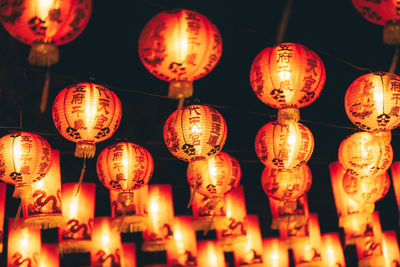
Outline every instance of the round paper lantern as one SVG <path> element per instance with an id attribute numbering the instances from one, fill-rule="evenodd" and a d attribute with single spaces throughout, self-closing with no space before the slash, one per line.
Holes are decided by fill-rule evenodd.
<path id="1" fill-rule="evenodd" d="M 312 103 L 319 95 L 324 85 L 326 77 L 325 69 L 323 63 L 317 54 L 308 48 L 299 44 L 291 43 L 283 43 L 272 48 L 268 47 L 261 51 L 254 60 L 250 72 L 250 82 L 253 89 L 259 99 L 266 104 L 272 107 L 280 109 L 283 108 L 299 108 L 304 107 Z"/>
<path id="2" fill-rule="evenodd" d="M 312 182 L 312 175 L 310 170 L 308 166 L 305 164 L 300 167 L 295 169 L 289 170 L 279 170 L 266 166 L 262 173 L 262 177 L 261 182 L 264 192 L 270 197 L 274 199 L 286 202 L 290 202 L 296 200 L 306 193 L 310 189 Z"/>
<path id="3" fill-rule="evenodd" d="M 176 157 L 181 160 L 188 161 L 210 158 L 219 152 L 225 143 L 227 135 L 227 129 L 225 121 L 219 112 L 208 106 L 202 105 L 190 105 L 181 110 L 177 110 L 169 116 L 164 126 L 164 137 L 165 143 L 170 152 Z"/>
<path id="4" fill-rule="evenodd" d="M 125 142 L 120 142 L 104 149 L 97 158 L 97 173 L 100 180 L 106 188 L 120 192 L 117 200 L 125 206 L 133 202 L 133 190 L 139 189 L 148 184 L 153 172 L 154 166 L 152 157 L 146 149 L 133 143 Z"/>
<path id="5" fill-rule="evenodd" d="M 20 131 L 6 135 L 0 138 L 0 179 L 7 183 L 15 185 L 14 197 L 18 197 L 22 198 L 30 193 L 29 190 L 31 184 L 40 180 L 46 175 L 50 168 L 52 157 L 52 151 L 50 146 L 44 138 L 38 135 L 32 133 Z"/>
<path id="6" fill-rule="evenodd" d="M 354 81 L 347 90 L 345 97 L 345 106 L 346 112 L 350 120 L 359 128 L 366 131 L 387 130 L 391 130 L 397 127 L 400 123 L 400 93 L 400 76 L 394 74 L 383 72 L 375 72 L 373 73 L 365 74 Z"/>
<path id="7" fill-rule="evenodd" d="M 241 171 L 240 166 L 236 159 L 224 152 L 219 152 L 216 156 L 208 159 L 192 161 L 188 164 L 187 175 L 188 181 L 192 189 L 195 188 L 196 192 L 197 192 L 208 197 L 222 197 L 237 187 L 240 181 L 241 175 Z"/>
<path id="8" fill-rule="evenodd" d="M 75 157 L 86 158 L 92 158 L 95 153 L 95 143 L 103 141 L 111 137 L 118 127 L 122 116 L 121 102 L 115 93 L 103 86 L 92 83 L 79 83 L 63 89 L 56 97 L 53 106 L 52 116 L 57 129 L 62 136 L 70 141 L 77 143 L 75 153 Z"/>
<path id="9" fill-rule="evenodd" d="M 68 43 L 80 35 L 88 23 L 91 14 L 92 4 L 91 0 L 38 0 L 22 1 L 6 0 L 2 2 L 0 10 L 0 20 L 6 30 L 16 39 L 32 47 L 29 57 L 29 62 L 34 65 L 45 66 L 50 66 L 58 62 L 59 55 L 57 46 Z"/>
<path id="10" fill-rule="evenodd" d="M 393 151 L 391 145 L 384 140 L 373 134 L 368 132 L 357 132 L 348 137 L 340 144 L 338 156 L 339 161 L 343 168 L 345 170 L 351 175 L 359 177 L 370 176 L 378 176 L 383 174 L 387 171 L 391 164 L 393 159 Z"/>
<path id="11" fill-rule="evenodd" d="M 193 11 L 182 9 L 173 9 L 175 10 L 164 11 L 158 14 L 149 21 L 145 26 L 140 35 L 139 42 L 139 56 L 145 67 L 154 75 L 158 78 L 170 82 L 169 96 L 177 98 L 186 97 L 190 97 L 193 91 L 192 84 L 193 80 L 199 79 L 209 73 L 215 66 L 221 57 L 222 49 L 222 40 L 217 28 L 205 16 Z"/>
<path id="12" fill-rule="evenodd" d="M 314 146 L 314 140 L 311 131 L 303 125 L 297 122 L 290 120 L 284 120 L 281 122 L 274 121 L 266 124 L 257 132 L 255 143 L 255 150 L 258 157 L 263 164 L 272 168 L 283 169 L 292 169 L 301 166 L 309 160 L 312 154 Z"/>

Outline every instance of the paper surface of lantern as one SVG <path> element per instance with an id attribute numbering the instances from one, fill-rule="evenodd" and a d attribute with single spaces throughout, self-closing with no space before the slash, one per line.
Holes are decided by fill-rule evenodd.
<path id="1" fill-rule="evenodd" d="M 263 248 L 263 259 L 266 264 L 266 266 L 273 267 L 289 267 L 289 252 L 285 245 L 278 239 L 280 238 L 266 238 L 262 240 Z"/>
<path id="2" fill-rule="evenodd" d="M 16 39 L 32 47 L 29 57 L 29 63 L 41 66 L 49 66 L 58 62 L 59 55 L 57 46 L 68 43 L 76 38 L 85 28 L 88 23 L 90 17 L 92 6 L 91 0 L 50 0 L 46 1 L 42 0 L 20 1 L 4 0 L 0 12 L 0 20 L 6 30 Z"/>
<path id="3" fill-rule="evenodd" d="M 204 105 L 191 105 L 179 110 L 177 110 L 169 116 L 164 126 L 164 141 L 169 151 L 176 157 L 181 160 L 188 161 L 199 159 L 206 159 L 212 157 L 220 151 L 225 143 L 227 135 L 227 129 L 225 121 L 219 112 L 212 108 Z"/>
<path id="4" fill-rule="evenodd" d="M 122 243 L 122 247 L 123 251 L 122 256 L 123 254 L 123 259 L 121 267 L 136 267 L 136 247 L 135 243 Z"/>
<path id="5" fill-rule="evenodd" d="M 103 141 L 112 136 L 119 126 L 122 114 L 121 102 L 114 92 L 101 85 L 90 83 L 79 83 L 65 88 L 59 92 L 55 99 L 53 104 L 52 115 L 55 126 L 61 135 L 68 140 L 77 143 L 75 152 L 75 156 L 82 158 L 92 158 L 95 153 L 95 143 Z"/>
<path id="6" fill-rule="evenodd" d="M 92 266 L 107 267 L 121 266 L 122 256 L 122 247 L 120 233 L 112 229 L 110 217 L 96 217 L 94 223 L 92 238 L 91 255 L 91 262 Z"/>
<path id="7" fill-rule="evenodd" d="M 52 150 L 52 161 L 49 172 L 41 180 L 31 184 L 32 192 L 31 196 L 22 200 L 22 208 L 24 220 L 24 225 L 31 228 L 55 228 L 61 225 L 63 221 L 62 213 L 61 190 L 60 156 L 58 150 Z"/>
<path id="8" fill-rule="evenodd" d="M 324 261 L 326 267 L 335 267 L 340 266 L 345 267 L 346 265 L 342 247 L 339 235 L 338 233 L 327 233 L 322 235 L 321 239 L 322 243 L 322 257 Z"/>
<path id="9" fill-rule="evenodd" d="M 39 267 L 39 263 L 41 251 L 41 235 L 39 229 L 35 229 L 23 228 L 20 220 L 15 230 L 13 226 L 14 222 L 14 218 L 10 218 L 9 221 L 8 238 L 7 265 L 8 267 L 21 266 Z"/>
<path id="10" fill-rule="evenodd" d="M 396 232 L 394 231 L 386 231 L 388 232 L 383 232 L 383 236 L 382 247 L 383 253 L 385 260 L 386 266 L 390 266 L 392 265 L 398 267 L 396 266 L 400 264 L 400 252 L 397 239 Z"/>
<path id="11" fill-rule="evenodd" d="M 59 249 L 61 254 L 66 253 L 77 253 L 90 252 L 92 237 L 93 224 L 94 220 L 95 198 L 95 183 L 82 183 L 78 194 L 75 193 L 78 186 L 78 183 L 66 183 L 61 186 L 62 188 L 63 218 L 65 218 L 65 222 L 59 229 Z"/>
<path id="12" fill-rule="evenodd" d="M 226 228 L 230 224 L 228 219 L 226 216 L 226 207 L 225 198 L 219 199 L 219 201 L 215 201 L 215 199 L 210 198 L 206 196 L 199 194 L 195 194 L 193 198 L 192 208 L 193 218 L 193 226 L 194 230 L 207 232 L 209 230 L 218 229 L 222 230 Z"/>
<path id="13" fill-rule="evenodd" d="M 42 243 L 41 245 L 41 249 L 40 262 L 38 267 L 59 267 L 60 263 L 59 254 L 57 250 L 57 244 L 46 244 Z"/>
<path id="14" fill-rule="evenodd" d="M 272 168 L 281 169 L 292 169 L 300 166 L 308 161 L 312 154 L 314 147 L 314 140 L 311 131 L 305 126 L 297 122 L 290 120 L 285 120 L 280 123 L 276 121 L 270 122 L 263 126 L 257 133 L 255 141 L 255 150 L 258 157 L 263 164 Z"/>
<path id="15" fill-rule="evenodd" d="M 215 267 L 226 267 L 225 262 L 224 253 L 221 247 L 217 245 L 217 241 L 213 240 L 208 240 L 206 241 L 199 241 L 197 242 L 198 254 L 198 262 L 197 266 L 200 267 L 208 267 L 212 266 Z"/>
<path id="16" fill-rule="evenodd" d="M 6 193 L 6 183 L 0 182 L 0 254 L 3 250 L 3 245 L 4 227 L 5 211 Z"/>
<path id="17" fill-rule="evenodd" d="M 272 107 L 280 109 L 283 108 L 299 108 L 307 106 L 316 100 L 320 94 L 325 83 L 326 75 L 324 66 L 322 61 L 317 54 L 308 48 L 302 45 L 293 43 L 283 43 L 271 48 L 268 47 L 261 51 L 256 57 L 253 62 L 250 73 L 250 82 L 253 89 L 259 99 L 266 104 Z"/>
<path id="18" fill-rule="evenodd" d="M 289 223 L 294 224 L 298 227 L 306 224 L 309 216 L 309 209 L 307 197 L 307 194 L 303 194 L 303 196 L 299 197 L 296 201 L 295 206 L 296 206 L 294 210 L 287 207 L 284 202 L 269 197 L 269 205 L 272 216 L 272 220 L 271 229 L 275 230 L 279 228 L 280 223 Z"/>
<path id="19" fill-rule="evenodd" d="M 387 171 L 391 164 L 393 159 L 393 151 L 391 145 L 375 135 L 368 132 L 356 132 L 341 142 L 338 154 L 339 161 L 342 166 L 350 175 L 363 177 L 364 176 L 378 176 L 383 174 Z"/>
<path id="20" fill-rule="evenodd" d="M 194 230 L 192 226 L 193 220 L 192 216 L 176 216 L 174 220 L 173 233 L 174 238 L 173 245 L 167 248 L 167 256 L 168 266 L 176 267 L 177 266 L 197 266 L 197 252 L 196 235 Z"/>
<path id="21" fill-rule="evenodd" d="M 147 229 L 143 232 L 144 242 L 142 248 L 143 251 L 163 251 L 169 246 L 170 246 L 173 240 L 173 236 L 174 210 L 172 196 L 172 189 L 171 185 L 150 185 L 149 188 L 148 202 L 149 222 Z"/>
<path id="22" fill-rule="evenodd" d="M 133 197 L 133 202 L 128 204 L 124 209 L 123 205 L 118 201 L 119 191 L 110 190 L 111 212 L 111 216 L 113 220 L 113 225 L 117 226 L 121 232 L 140 232 L 145 230 L 148 224 L 148 209 L 147 205 L 148 197 L 148 185 L 146 185 L 141 188 L 135 190 Z"/>
<path id="23" fill-rule="evenodd" d="M 264 266 L 263 255 L 262 239 L 261 234 L 259 223 L 257 215 L 248 215 L 246 221 L 247 219 L 247 235 L 246 233 L 247 240 L 244 242 L 238 242 L 233 245 L 233 252 L 236 266 Z"/>
<path id="24" fill-rule="evenodd" d="M 42 136 L 27 132 L 14 132 L 0 138 L 0 179 L 5 182 L 15 185 L 14 197 L 19 197 L 23 198 L 25 195 L 29 195 L 30 184 L 40 180 L 46 175 L 50 168 L 52 156 L 51 152 L 51 148 L 47 141 Z"/>
<path id="25" fill-rule="evenodd" d="M 193 91 L 192 82 L 206 75 L 213 69 L 220 59 L 222 51 L 222 40 L 217 28 L 203 15 L 193 11 L 182 9 L 175 9 L 161 12 L 154 17 L 146 24 L 139 37 L 139 56 L 143 64 L 153 75 L 162 80 L 171 82 L 169 94 L 170 97 L 190 97 Z"/>
<path id="26" fill-rule="evenodd" d="M 348 118 L 359 128 L 366 131 L 387 130 L 391 130 L 397 127 L 400 123 L 400 116 L 397 111 L 400 107 L 400 104 L 397 99 L 397 92 L 395 88 L 400 84 L 400 76 L 391 73 L 381 72 L 374 72 L 361 76 L 352 82 L 345 94 L 345 108 Z"/>

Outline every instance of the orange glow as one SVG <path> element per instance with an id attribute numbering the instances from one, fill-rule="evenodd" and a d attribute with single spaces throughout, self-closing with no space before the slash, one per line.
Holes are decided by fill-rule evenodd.
<path id="1" fill-rule="evenodd" d="M 258 132 L 255 141 L 255 150 L 258 157 L 263 164 L 272 168 L 281 169 L 291 169 L 296 168 L 305 163 L 310 159 L 314 148 L 314 140 L 311 131 L 303 125 L 293 120 L 283 120 L 280 124 L 276 121 L 270 122 L 263 126 Z"/>
<path id="2" fill-rule="evenodd" d="M 262 240 L 263 248 L 263 253 L 262 255 L 265 263 L 267 263 L 267 266 L 272 267 L 289 267 L 289 252 L 284 243 L 277 238 L 267 238 Z"/>
<path id="3" fill-rule="evenodd" d="M 385 258 L 386 266 L 390 266 L 394 263 L 396 262 L 400 262 L 400 253 L 397 239 L 396 232 L 394 231 L 386 231 L 388 232 L 383 232 L 383 237 L 382 246 L 384 258 Z"/>
<path id="4" fill-rule="evenodd" d="M 77 146 L 75 152 L 75 156 L 80 157 L 93 158 L 95 151 L 95 143 L 103 141 L 111 137 L 118 128 L 122 115 L 121 102 L 115 93 L 103 86 L 92 83 L 80 83 L 64 88 L 56 97 L 53 104 L 52 114 L 55 125 L 60 134 L 69 141 L 76 142 Z"/>
<path id="5" fill-rule="evenodd" d="M 0 182 L 0 254 L 3 250 L 3 241 L 4 225 L 5 211 L 6 193 L 6 184 L 2 182 Z"/>
<path id="6" fill-rule="evenodd" d="M 226 267 L 225 262 L 224 254 L 222 249 L 218 245 L 216 241 L 213 241 L 209 240 L 207 241 L 200 241 L 197 243 L 198 253 L 198 257 L 197 266 L 200 267 L 211 267 L 209 266 L 218 267 Z"/>
<path id="7" fill-rule="evenodd" d="M 192 211 L 194 220 L 193 225 L 194 230 L 199 231 L 206 231 L 215 229 L 220 230 L 226 229 L 229 224 L 229 220 L 226 216 L 226 208 L 225 197 L 221 198 L 210 198 L 206 196 L 199 194 L 195 194 L 192 204 Z"/>
<path id="8" fill-rule="evenodd" d="M 327 233 L 322 235 L 322 256 L 324 260 L 325 264 L 326 267 L 330 267 L 345 266 L 345 260 L 342 247 L 340 240 L 339 234 L 337 233 Z"/>
<path id="9" fill-rule="evenodd" d="M 41 251 L 39 267 L 59 267 L 59 254 L 57 250 L 57 244 L 42 244 L 41 247 Z"/>
<path id="10" fill-rule="evenodd" d="M 325 83 L 326 75 L 324 66 L 319 56 L 308 48 L 298 44 L 292 43 L 282 43 L 271 48 L 268 47 L 261 51 L 254 60 L 250 72 L 250 82 L 253 89 L 256 94 L 261 101 L 270 106 L 276 108 L 295 107 L 299 108 L 304 107 L 312 103 L 319 95 Z M 308 63 L 311 59 L 315 67 L 310 69 Z"/>
<path id="11" fill-rule="evenodd" d="M 122 247 L 123 251 L 122 256 L 122 263 L 121 267 L 136 267 L 136 247 L 135 243 L 122 243 Z"/>
<path id="12" fill-rule="evenodd" d="M 200 159 L 207 159 L 212 157 L 220 151 L 225 143 L 227 135 L 227 127 L 224 119 L 219 112 L 212 108 L 204 105 L 190 105 L 176 111 L 169 116 L 164 126 L 164 140 L 167 147 L 172 154 L 180 160 L 189 161 Z"/>
<path id="13" fill-rule="evenodd" d="M 302 194 L 304 195 L 296 200 L 296 209 L 287 208 L 286 203 L 269 197 L 269 202 L 270 210 L 272 214 L 273 218 L 272 220 L 271 229 L 278 229 L 281 223 L 286 223 L 290 221 L 298 226 L 305 225 L 308 219 L 309 215 L 309 209 L 308 205 L 307 194 Z"/>

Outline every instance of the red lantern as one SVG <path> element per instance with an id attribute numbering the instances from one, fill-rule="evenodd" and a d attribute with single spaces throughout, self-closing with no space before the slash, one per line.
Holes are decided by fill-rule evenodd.
<path id="1" fill-rule="evenodd" d="M 103 86 L 92 83 L 79 83 L 63 89 L 56 97 L 53 106 L 53 110 L 52 114 L 55 125 L 60 134 L 68 140 L 77 143 L 75 153 L 75 157 L 86 158 L 92 158 L 95 153 L 95 143 L 103 141 L 111 137 L 118 128 L 122 115 L 121 102 L 115 93 Z"/>
<path id="2" fill-rule="evenodd" d="M 4 1 L 0 10 L 0 20 L 6 30 L 16 39 L 32 47 L 29 57 L 29 62 L 34 65 L 45 66 L 50 66 L 58 62 L 59 55 L 57 46 L 68 43 L 78 37 L 85 28 L 89 20 L 91 14 L 92 4 L 91 0 L 45 0 L 36 0 L 15 2 L 11 0 Z"/>
<path id="3" fill-rule="evenodd" d="M 91 262 L 92 266 L 111 266 L 121 266 L 122 247 L 120 233 L 115 230 L 112 230 L 110 217 L 96 217 L 95 219 L 92 238 L 91 255 Z"/>
<path id="4" fill-rule="evenodd" d="M 250 82 L 253 89 L 259 99 L 266 104 L 272 107 L 280 109 L 285 108 L 299 108 L 304 107 L 312 103 L 319 95 L 324 85 L 326 77 L 325 69 L 322 61 L 317 54 L 308 48 L 302 45 L 293 43 L 283 43 L 271 48 L 268 47 L 261 51 L 254 60 L 250 72 Z"/>
<path id="5" fill-rule="evenodd" d="M 200 267 L 211 267 L 209 266 L 218 267 L 226 267 L 225 261 L 224 254 L 223 250 L 218 245 L 216 241 L 212 240 L 208 240 L 206 241 L 200 241 L 197 243 L 198 253 L 198 259 L 197 266 Z"/>
<path id="6" fill-rule="evenodd" d="M 360 129 L 368 131 L 374 131 L 378 130 L 387 131 L 394 129 L 400 124 L 400 116 L 393 115 L 400 107 L 400 103 L 396 102 L 397 93 L 392 88 L 398 84 L 400 80 L 400 76 L 391 73 L 381 72 L 374 72 L 359 77 L 350 85 L 346 92 L 345 99 L 345 106 L 346 112 L 350 120 Z"/>
<path id="7" fill-rule="evenodd" d="M 111 215 L 113 220 L 113 225 L 117 225 L 121 232 L 141 232 L 145 230 L 148 224 L 148 211 L 147 207 L 148 195 L 148 185 L 142 186 L 142 188 L 135 190 L 133 197 L 133 201 L 129 203 L 124 207 L 122 203 L 118 201 L 118 197 L 120 193 L 118 191 L 110 190 L 111 211 Z"/>
<path id="8" fill-rule="evenodd" d="M 275 267 L 289 267 L 289 252 L 288 250 L 283 243 L 279 238 L 266 238 L 262 240 L 263 242 L 263 255 L 264 262 L 268 265 L 266 266 Z"/>
<path id="9" fill-rule="evenodd" d="M 0 254 L 3 250 L 3 244 L 4 226 L 5 210 L 6 192 L 6 184 L 2 182 L 0 182 Z"/>
<path id="10" fill-rule="evenodd" d="M 195 194 L 193 198 L 192 209 L 194 219 L 193 224 L 194 230 L 207 232 L 207 231 L 215 229 L 225 229 L 229 225 L 229 221 L 226 215 L 226 209 L 225 198 L 219 199 L 213 199 L 203 195 L 199 194 Z"/>
<path id="11" fill-rule="evenodd" d="M 41 251 L 39 267 L 59 267 L 60 263 L 59 254 L 57 250 L 57 244 L 43 244 L 42 242 L 41 247 Z"/>
<path id="12" fill-rule="evenodd" d="M 290 120 L 284 120 L 281 122 L 274 121 L 266 124 L 258 131 L 255 142 L 255 150 L 258 157 L 263 164 L 271 168 L 282 169 L 291 169 L 296 168 L 307 162 L 311 157 L 314 147 L 314 140 L 311 131 L 303 125 L 297 122 Z"/>
<path id="13" fill-rule="evenodd" d="M 340 145 L 338 155 L 339 161 L 342 166 L 350 175 L 359 177 L 370 176 L 378 176 L 383 174 L 387 171 L 391 164 L 393 159 L 393 151 L 391 145 L 387 142 L 374 134 L 367 132 L 357 132 L 344 139 Z"/>
<path id="14" fill-rule="evenodd" d="M 27 132 L 15 132 L 0 138 L 0 179 L 7 183 L 15 185 L 15 189 L 13 197 L 22 198 L 30 193 L 30 184 L 40 180 L 46 175 L 50 168 L 52 156 L 51 152 L 51 148 L 47 141 L 42 136 Z"/>
<path id="15" fill-rule="evenodd" d="M 394 231 L 386 231 L 388 232 L 383 232 L 383 236 L 382 247 L 384 258 L 385 258 L 386 266 L 390 266 L 393 264 L 399 264 L 400 260 L 400 253 L 396 232 Z"/>
<path id="16" fill-rule="evenodd" d="M 357 10 L 364 18 L 370 22 L 380 25 L 384 25 L 383 38 L 384 43 L 392 45 L 399 44 L 400 42 L 399 25 L 400 15 L 398 11 L 400 7 L 400 3 L 397 1 L 379 1 L 357 0 L 352 0 L 353 5 Z"/>
<path id="17" fill-rule="evenodd" d="M 32 191 L 31 196 L 24 199 L 22 199 L 22 208 L 24 220 L 24 225 L 31 228 L 55 228 L 61 225 L 63 221 L 62 213 L 61 192 L 61 182 L 60 163 L 59 150 L 52 150 L 52 161 L 50 169 L 43 179 L 34 183 L 31 185 Z"/>
<path id="18" fill-rule="evenodd" d="M 172 154 L 180 160 L 189 161 L 200 159 L 206 159 L 212 157 L 220 151 L 225 143 L 227 135 L 227 129 L 225 121 L 219 112 L 210 107 L 203 105 L 190 105 L 181 110 L 177 110 L 169 116 L 164 126 L 164 138 L 166 146 Z"/>
<path id="19" fill-rule="evenodd" d="M 173 9 L 175 10 L 164 11 L 158 14 L 149 21 L 141 32 L 139 40 L 139 57 L 146 68 L 154 75 L 158 78 L 170 82 L 169 96 L 177 98 L 190 97 L 193 92 L 192 82 L 208 74 L 215 66 L 221 57 L 222 49 L 222 40 L 217 28 L 205 16 L 193 11 L 182 9 Z"/>
<path id="20" fill-rule="evenodd" d="M 95 183 L 82 183 L 78 194 L 76 194 L 78 185 L 77 183 L 67 183 L 62 185 L 63 218 L 65 218 L 65 222 L 59 229 L 59 249 L 61 254 L 66 253 L 77 253 L 90 252 L 92 242 L 92 231 L 94 219 L 95 199 Z"/>
<path id="21" fill-rule="evenodd" d="M 341 243 L 340 238 L 338 233 L 327 233 L 322 235 L 322 258 L 324 259 L 325 265 L 323 266 L 330 267 L 345 266 L 345 260 Z"/>
<path id="22" fill-rule="evenodd" d="M 136 267 L 136 247 L 135 243 L 122 243 L 123 255 L 122 259 L 122 263 L 121 267 Z"/>

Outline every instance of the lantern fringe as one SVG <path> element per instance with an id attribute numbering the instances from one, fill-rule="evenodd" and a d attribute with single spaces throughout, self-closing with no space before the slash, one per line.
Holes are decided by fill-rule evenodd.
<path id="1" fill-rule="evenodd" d="M 242 236 L 227 237 L 220 240 L 218 240 L 218 245 L 222 248 L 224 252 L 232 252 L 233 250 L 233 246 L 236 242 L 236 244 L 243 243 L 247 242 L 247 236 L 245 235 L 240 235 Z"/>
<path id="2" fill-rule="evenodd" d="M 78 142 L 77 142 L 75 150 L 75 157 L 82 158 L 93 158 L 95 154 L 96 148 L 96 146 L 94 142 L 88 141 L 80 141 Z"/>
<path id="3" fill-rule="evenodd" d="M 222 229 L 227 228 L 230 222 L 229 219 L 223 216 L 215 216 L 213 219 L 210 215 L 210 217 L 205 217 L 193 221 L 193 229 L 196 231 L 202 231 L 218 229 Z"/>
<path id="4" fill-rule="evenodd" d="M 172 247 L 173 246 L 173 242 L 170 241 L 172 240 L 163 240 L 159 241 L 144 241 L 142 248 L 143 251 L 151 252 L 160 251 L 164 251 Z"/>
<path id="5" fill-rule="evenodd" d="M 45 80 L 42 91 L 42 94 L 40 108 L 41 113 L 44 113 L 46 109 L 47 105 L 48 96 L 49 92 L 50 82 L 50 72 L 49 68 L 47 68 L 46 73 Z"/>
<path id="6" fill-rule="evenodd" d="M 24 219 L 23 223 L 23 227 L 25 227 L 35 229 L 47 229 L 56 228 L 64 224 L 65 220 L 63 216 L 61 214 L 59 215 L 44 215 L 35 217 L 31 217 Z"/>
<path id="7" fill-rule="evenodd" d="M 90 252 L 91 248 L 91 240 L 73 240 L 69 241 L 63 241 L 59 243 L 58 249 L 58 253 L 62 255 L 66 254 L 75 253 L 85 253 Z"/>
<path id="8" fill-rule="evenodd" d="M 142 232 L 148 228 L 148 218 L 139 216 L 125 216 L 123 223 L 121 223 L 121 218 L 116 218 L 112 220 L 112 228 L 116 229 L 120 229 L 118 230 L 123 233 L 127 233 Z"/>
<path id="9" fill-rule="evenodd" d="M 27 199 L 31 197 L 32 195 L 32 189 L 30 185 L 24 184 L 20 185 L 16 184 L 15 187 L 12 198 L 16 198 Z"/>
<path id="10" fill-rule="evenodd" d="M 293 107 L 286 107 L 278 110 L 278 112 L 277 119 L 279 123 L 281 123 L 285 120 L 290 120 L 298 122 L 300 119 L 300 113 L 299 108 Z"/>
<path id="11" fill-rule="evenodd" d="M 395 45 L 400 44 L 400 20 L 388 20 L 385 25 L 384 27 L 383 34 L 383 42 L 386 44 L 391 45 Z"/>
<path id="12" fill-rule="evenodd" d="M 52 42 L 46 42 L 40 41 L 34 43 L 31 48 L 28 60 L 31 65 L 41 66 L 43 67 L 50 66 L 59 62 L 59 50 L 56 44 Z"/>
<path id="13" fill-rule="evenodd" d="M 186 81 L 174 80 L 176 81 L 171 81 L 169 84 L 169 88 L 168 97 L 169 97 L 181 100 L 182 99 L 191 97 L 193 94 L 193 82 L 191 81 Z M 182 102 L 182 107 L 183 105 L 183 100 Z"/>

